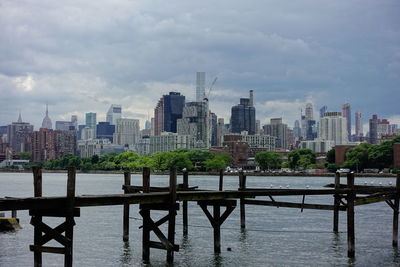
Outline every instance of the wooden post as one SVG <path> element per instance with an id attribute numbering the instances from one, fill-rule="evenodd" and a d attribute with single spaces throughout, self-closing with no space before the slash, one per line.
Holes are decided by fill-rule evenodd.
<path id="1" fill-rule="evenodd" d="M 129 241 L 129 221 L 130 205 L 128 204 L 124 204 L 123 213 L 123 241 Z M 124 185 L 129 186 L 131 185 L 131 174 L 129 171 L 125 171 L 124 174 Z M 129 192 L 125 189 L 124 192 L 126 194 Z"/>
<path id="2" fill-rule="evenodd" d="M 355 256 L 355 232 L 354 225 L 355 227 L 354 216 L 354 202 L 355 198 L 354 187 L 354 174 L 355 173 L 351 172 L 347 174 L 347 185 L 349 190 L 350 188 L 350 191 L 347 196 L 347 227 L 348 249 L 348 257 L 350 258 L 354 258 Z"/>
<path id="3" fill-rule="evenodd" d="M 171 244 L 175 245 L 175 217 L 176 213 L 175 206 L 177 195 L 176 196 L 177 188 L 177 178 L 176 169 L 171 169 L 170 172 L 169 188 L 170 198 L 169 214 L 168 231 L 168 240 Z M 173 263 L 174 255 L 174 250 L 173 245 L 172 247 L 167 249 L 167 263 Z"/>
<path id="4" fill-rule="evenodd" d="M 219 191 L 223 191 L 223 184 L 224 170 L 222 169 L 220 169 L 219 174 Z"/>
<path id="5" fill-rule="evenodd" d="M 338 194 L 335 194 L 334 197 L 334 207 L 333 226 L 333 231 L 336 233 L 338 233 L 339 227 L 339 214 L 340 198 Z M 341 173 L 337 172 L 335 174 L 335 188 L 336 190 L 340 189 L 340 174 Z"/>
<path id="6" fill-rule="evenodd" d="M 240 197 L 240 224 L 242 229 L 244 229 L 246 227 L 245 222 L 245 210 L 244 197 Z M 242 191 L 246 189 L 246 177 L 243 172 L 242 170 L 239 174 L 239 190 Z"/>
<path id="7" fill-rule="evenodd" d="M 397 174 L 396 184 L 396 188 L 397 192 L 394 200 L 393 225 L 393 231 L 392 246 L 394 247 L 398 247 L 398 233 L 399 213 L 399 207 L 400 187 L 400 174 Z"/>
<path id="8" fill-rule="evenodd" d="M 42 171 L 41 167 L 35 166 L 32 169 L 34 178 L 33 182 L 34 186 L 34 197 L 42 197 Z M 39 251 L 34 251 L 34 266 L 37 267 L 41 267 L 42 265 L 42 253 Z M 42 232 L 38 227 L 34 227 L 34 245 L 38 245 L 42 238 Z M 37 221 L 42 222 L 42 216 L 34 216 Z"/>
<path id="9" fill-rule="evenodd" d="M 150 226 L 149 228 L 150 223 L 147 218 L 150 218 L 150 210 L 148 209 L 143 209 L 141 212 L 143 213 L 142 218 L 143 216 L 143 222 L 142 249 L 142 257 L 143 261 L 145 264 L 149 262 L 150 254 Z M 143 189 L 143 193 L 149 193 L 150 191 L 150 170 L 147 166 L 143 168 L 142 183 Z"/>
<path id="10" fill-rule="evenodd" d="M 215 204 L 213 207 L 214 227 L 213 226 L 214 234 L 214 253 L 221 253 L 221 238 L 220 225 L 221 227 L 220 218 L 220 206 L 219 204 Z"/>
<path id="11" fill-rule="evenodd" d="M 74 217 L 74 203 L 75 195 L 76 173 L 76 167 L 68 167 L 67 193 L 66 222 L 67 225 L 65 233 L 65 237 L 67 238 L 68 242 L 66 246 L 65 255 L 65 266 L 72 267 L 73 255 L 73 228 L 75 224 Z"/>
<path id="12" fill-rule="evenodd" d="M 13 218 L 17 218 L 17 211 L 16 210 L 12 210 L 11 213 L 11 217 Z"/>
<path id="13" fill-rule="evenodd" d="M 182 210 L 183 216 L 183 235 L 188 235 L 188 201 L 183 201 L 183 212 Z M 189 185 L 188 178 L 188 172 L 185 170 L 183 173 L 183 187 L 184 189 L 188 189 Z"/>

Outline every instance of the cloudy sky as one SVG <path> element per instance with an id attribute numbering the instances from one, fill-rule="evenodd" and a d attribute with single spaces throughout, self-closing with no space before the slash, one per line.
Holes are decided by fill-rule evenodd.
<path id="1" fill-rule="evenodd" d="M 103 121 L 110 104 L 122 104 L 124 117 L 140 119 L 143 123 L 152 112 L 159 98 L 170 91 L 179 91 L 192 101 L 195 97 L 195 71 L 206 71 L 208 85 L 217 76 L 218 80 L 210 95 L 210 107 L 218 116 L 229 120 L 231 106 L 238 103 L 240 97 L 247 97 L 249 88 L 254 90 L 257 117 L 263 124 L 273 117 L 280 117 L 291 126 L 307 102 L 313 103 L 316 117 L 318 108 L 326 104 L 330 111 L 340 111 L 342 103 L 350 103 L 353 111 L 360 110 L 364 112 L 364 123 L 372 114 L 391 119 L 393 123 L 400 123 L 400 1 L 393 0 L 326 1 L 322 0 L 266 1 L 237 1 L 227 0 L 213 1 L 103 0 L 91 1 L 69 0 L 0 0 L 0 125 L 6 125 L 17 119 L 20 109 L 24 120 L 40 127 L 48 101 L 51 120 L 68 120 L 72 114 L 78 114 L 80 124 L 84 122 L 84 112 L 97 112 L 99 121 Z"/>

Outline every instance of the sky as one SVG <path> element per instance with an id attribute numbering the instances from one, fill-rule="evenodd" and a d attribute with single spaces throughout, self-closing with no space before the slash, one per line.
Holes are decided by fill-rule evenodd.
<path id="1" fill-rule="evenodd" d="M 206 72 L 206 83 L 208 88 L 214 78 L 219 77 L 209 95 L 210 109 L 228 122 L 232 105 L 239 104 L 239 98 L 247 97 L 250 89 L 254 90 L 256 117 L 264 124 L 274 117 L 281 117 L 291 127 L 307 103 L 314 104 L 314 116 L 318 117 L 318 109 L 326 104 L 329 111 L 341 111 L 341 104 L 350 103 L 354 122 L 354 111 L 361 110 L 366 124 L 373 113 L 400 125 L 400 2 L 396 0 L 365 0 L 351 1 L 303 0 L 283 1 L 277 0 L 217 1 L 105 0 L 89 1 L 67 0 L 54 1 L 50 0 L 0 0 L 0 125 L 6 125 L 17 120 L 20 111 L 24 121 L 31 122 L 38 130 L 45 114 L 46 102 L 54 127 L 55 120 L 69 120 L 72 114 L 78 115 L 79 123 L 84 124 L 84 113 L 97 112 L 97 121 L 105 121 L 105 114 L 111 104 L 122 104 L 123 117 L 140 119 L 142 124 L 150 116 L 161 96 L 171 91 L 181 92 L 189 100 L 195 100 L 195 79 L 197 70 Z"/>

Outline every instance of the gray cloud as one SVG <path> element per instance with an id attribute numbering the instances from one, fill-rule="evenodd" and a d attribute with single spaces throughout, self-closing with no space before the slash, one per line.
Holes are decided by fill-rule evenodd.
<path id="1" fill-rule="evenodd" d="M 280 1 L 167 1 L 101 1 L 83 3 L 79 1 L 2 1 L 0 11 L 0 100 L 0 126 L 16 120 L 18 109 L 22 110 L 24 118 L 38 126 L 42 120 L 45 102 L 49 102 L 52 121 L 68 118 L 72 113 L 79 114 L 81 122 L 86 111 L 98 112 L 101 119 L 111 103 L 122 104 L 128 115 L 143 120 L 161 96 L 171 90 L 179 91 L 193 100 L 195 71 L 206 71 L 208 80 L 218 75 L 218 81 L 212 93 L 210 106 L 220 116 L 229 119 L 230 108 L 251 89 L 255 90 L 258 116 L 263 122 L 274 116 L 284 116 L 291 126 L 298 113 L 297 106 L 312 99 L 316 109 L 325 104 L 332 110 L 339 110 L 342 103 L 351 102 L 353 110 L 360 109 L 366 112 L 365 119 L 375 112 L 383 117 L 393 117 L 399 113 L 397 101 L 400 97 L 400 25 L 398 15 L 400 8 L 398 1 L 318 1 L 308 0 L 284 2 Z"/>

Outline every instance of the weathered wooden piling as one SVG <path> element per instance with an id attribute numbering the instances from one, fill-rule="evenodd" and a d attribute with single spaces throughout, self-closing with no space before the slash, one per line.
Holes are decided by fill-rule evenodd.
<path id="1" fill-rule="evenodd" d="M 79 208 L 75 208 L 75 191 L 76 171 L 75 167 L 69 167 L 68 170 L 67 191 L 67 195 L 63 206 L 52 209 L 41 209 L 37 208 L 29 210 L 30 215 L 32 216 L 31 223 L 34 227 L 34 245 L 30 245 L 30 250 L 34 252 L 34 266 L 42 266 L 42 253 L 49 253 L 64 254 L 64 266 L 68 267 L 72 267 L 73 257 L 73 228 L 75 224 L 74 216 L 79 216 L 80 214 Z M 38 167 L 33 167 L 34 181 L 34 193 L 35 197 L 42 197 L 42 170 Z M 50 217 L 65 217 L 65 222 L 54 228 L 53 228 L 43 222 L 43 216 Z M 44 246 L 48 241 L 55 240 L 63 246 L 61 247 L 54 247 Z"/>
<path id="2" fill-rule="evenodd" d="M 334 205 L 333 224 L 333 231 L 336 233 L 338 233 L 339 229 L 339 212 L 340 202 L 340 198 L 339 194 L 335 193 L 334 198 Z M 335 180 L 334 182 L 335 186 L 335 190 L 340 189 L 340 174 L 341 173 L 337 172 L 335 174 Z"/>
<path id="3" fill-rule="evenodd" d="M 65 247 L 65 259 L 64 257 L 65 266 L 72 267 L 73 257 L 73 228 L 75 224 L 74 217 L 74 203 L 75 193 L 76 175 L 76 171 L 75 167 L 70 167 L 68 168 L 67 191 L 67 195 L 66 218 L 66 225 L 65 236 L 67 240 Z"/>
<path id="4" fill-rule="evenodd" d="M 34 197 L 41 197 L 42 195 L 42 171 L 41 167 L 35 166 L 32 168 L 33 174 L 34 193 Z M 41 267 L 42 265 L 42 253 L 39 251 L 34 251 L 34 266 L 37 267 Z M 35 245 L 39 243 L 42 237 L 42 232 L 38 227 L 34 227 L 34 243 Z M 42 216 L 32 216 L 32 219 L 34 219 L 38 222 L 42 222 Z"/>
<path id="5" fill-rule="evenodd" d="M 222 169 L 220 169 L 219 174 L 219 191 L 222 191 L 223 190 L 223 186 L 224 170 Z"/>
<path id="6" fill-rule="evenodd" d="M 168 215 L 169 215 L 168 224 L 168 240 L 172 245 L 175 244 L 175 236 L 176 210 L 175 206 L 177 197 L 176 191 L 177 193 L 177 174 L 176 169 L 171 169 L 170 172 L 169 189 L 170 197 Z M 173 246 L 169 246 L 168 248 L 167 246 L 167 262 L 169 263 L 173 263 L 174 255 L 174 248 Z"/>
<path id="7" fill-rule="evenodd" d="M 398 247 L 398 234 L 399 214 L 399 207 L 400 187 L 400 174 L 397 174 L 396 183 L 396 191 L 397 191 L 394 199 L 393 216 L 393 229 L 392 246 L 394 247 Z"/>
<path id="8" fill-rule="evenodd" d="M 246 226 L 245 219 L 246 218 L 245 211 L 245 201 L 244 197 L 240 197 L 240 225 L 243 230 Z M 246 188 L 246 177 L 243 172 L 242 170 L 239 174 L 239 191 L 244 191 Z"/>
<path id="9" fill-rule="evenodd" d="M 130 205 L 128 204 L 124 204 L 123 207 L 123 241 L 129 241 L 129 221 L 130 209 Z M 124 174 L 124 185 L 126 186 L 130 186 L 131 184 L 131 175 L 130 171 L 125 171 Z M 125 187 L 124 192 L 126 195 L 128 192 L 128 191 Z"/>
<path id="10" fill-rule="evenodd" d="M 354 202 L 355 198 L 354 185 L 354 172 L 349 172 L 347 175 L 347 185 L 349 190 L 350 190 L 348 194 L 347 195 L 347 228 L 348 250 L 348 257 L 350 258 L 354 258 L 355 256 L 355 232 L 354 225 L 355 227 L 354 214 Z"/>
<path id="11" fill-rule="evenodd" d="M 188 201 L 184 200 L 182 204 L 182 213 L 183 219 L 182 217 L 183 223 L 183 235 L 188 235 Z M 183 189 L 186 190 L 187 190 L 189 186 L 188 177 L 188 172 L 186 169 L 183 173 Z"/>
<path id="12" fill-rule="evenodd" d="M 148 263 L 149 262 L 150 252 L 150 221 L 149 222 L 150 214 L 150 209 L 141 209 L 141 214 L 143 218 L 142 250 L 142 259 L 144 263 Z M 146 167 L 144 169 L 143 167 L 142 183 L 143 189 L 143 193 L 149 193 L 150 191 L 150 169 Z"/>

